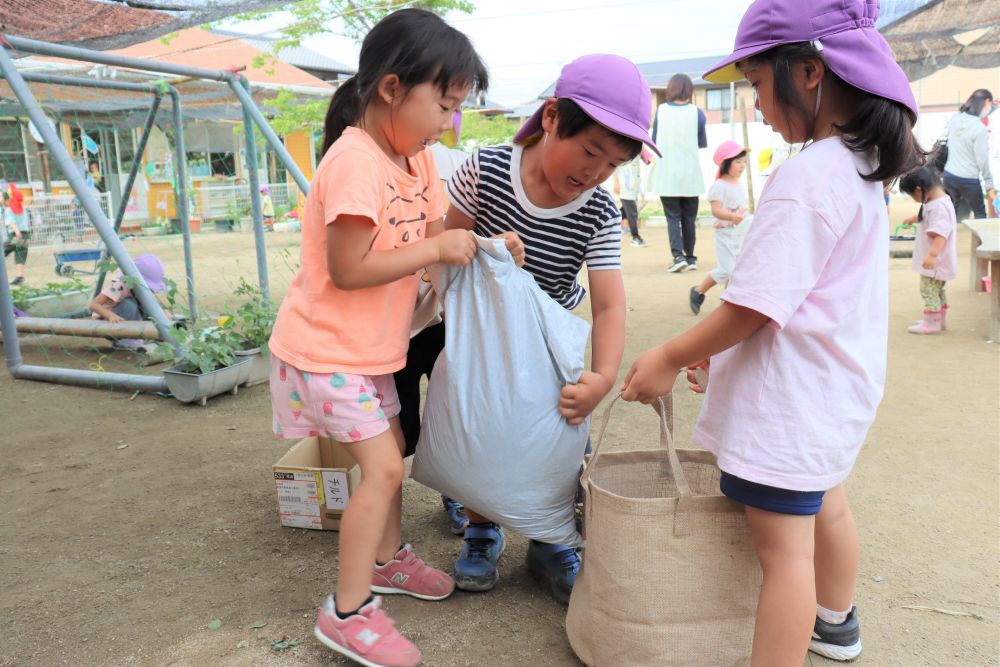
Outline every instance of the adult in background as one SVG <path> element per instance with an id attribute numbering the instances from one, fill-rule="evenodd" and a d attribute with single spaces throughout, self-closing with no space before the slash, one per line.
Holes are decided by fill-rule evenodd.
<path id="1" fill-rule="evenodd" d="M 993 199 L 996 193 L 990 168 L 987 141 L 987 129 L 984 122 L 987 117 L 996 107 L 992 93 L 985 89 L 977 89 L 968 99 L 949 123 L 947 134 L 948 155 L 943 174 L 944 189 L 954 204 L 957 219 L 964 220 L 970 208 L 975 218 L 987 218 L 985 201 Z"/>
<path id="2" fill-rule="evenodd" d="M 699 149 L 707 147 L 706 120 L 704 112 L 692 104 L 693 82 L 686 74 L 675 74 L 669 81 L 666 92 L 666 102 L 658 107 L 653 123 L 652 136 L 663 157 L 655 164 L 650 177 L 648 191 L 660 197 L 667 222 L 673 263 L 666 269 L 672 273 L 695 269 L 697 259 L 694 253 L 696 237 L 696 221 L 700 196 L 705 189 L 698 156 Z"/>

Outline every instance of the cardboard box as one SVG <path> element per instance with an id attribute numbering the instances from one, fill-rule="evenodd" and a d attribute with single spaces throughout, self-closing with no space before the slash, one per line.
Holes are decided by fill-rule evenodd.
<path id="1" fill-rule="evenodd" d="M 337 442 L 327 438 L 308 437 L 298 442 L 272 466 L 281 525 L 285 526 L 321 530 L 338 530 L 342 514 L 351 494 L 360 482 L 360 469 L 353 457 Z"/>

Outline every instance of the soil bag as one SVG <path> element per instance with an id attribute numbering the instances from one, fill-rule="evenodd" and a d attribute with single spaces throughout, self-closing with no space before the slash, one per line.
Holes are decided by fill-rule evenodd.
<path id="1" fill-rule="evenodd" d="M 589 419 L 576 427 L 568 424 L 557 409 L 562 386 L 576 382 L 584 370 L 584 353 L 591 325 L 567 311 L 539 288 L 531 275 L 516 266 L 502 240 L 477 238 L 479 249 L 469 266 L 437 266 L 430 272 L 446 313 L 446 344 L 434 367 L 424 409 L 421 433 L 411 471 L 415 480 L 461 502 L 473 510 L 518 533 L 543 542 L 577 546 L 583 543 L 575 525 L 574 506 L 580 469 L 588 437 Z"/>

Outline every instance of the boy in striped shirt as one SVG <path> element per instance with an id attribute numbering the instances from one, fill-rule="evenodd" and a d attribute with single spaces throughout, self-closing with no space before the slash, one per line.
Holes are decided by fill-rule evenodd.
<path id="1" fill-rule="evenodd" d="M 615 384 L 624 349 L 625 297 L 620 268 L 621 214 L 612 195 L 599 186 L 621 165 L 638 156 L 644 142 L 654 151 L 658 150 L 649 135 L 651 96 L 647 82 L 632 62 L 614 55 L 588 55 L 565 66 L 551 99 L 547 100 L 514 137 L 514 145 L 478 149 L 456 172 L 447 184 L 451 206 L 446 217 L 446 227 L 469 229 L 484 237 L 507 236 L 508 247 L 547 294 L 569 310 L 578 306 L 587 294 L 576 278 L 586 263 L 593 323 L 591 370 L 584 372 L 576 384 L 564 386 L 558 409 L 571 425 L 583 422 Z M 455 568 L 456 585 L 463 590 L 486 591 L 497 584 L 497 561 L 504 548 L 503 530 L 468 507 L 469 523 Z M 575 548 L 531 541 L 528 553 L 528 567 L 548 582 L 555 597 L 566 604 L 579 568 L 579 556 Z"/>

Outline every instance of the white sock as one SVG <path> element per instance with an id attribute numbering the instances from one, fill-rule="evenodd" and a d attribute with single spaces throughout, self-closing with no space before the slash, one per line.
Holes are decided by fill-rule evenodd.
<path id="1" fill-rule="evenodd" d="M 853 606 L 853 605 L 844 611 L 832 611 L 818 604 L 816 606 L 818 617 L 825 622 L 834 625 L 839 625 L 845 622 Z"/>

